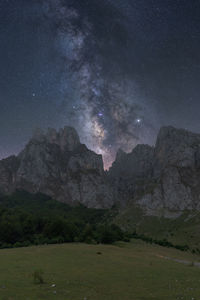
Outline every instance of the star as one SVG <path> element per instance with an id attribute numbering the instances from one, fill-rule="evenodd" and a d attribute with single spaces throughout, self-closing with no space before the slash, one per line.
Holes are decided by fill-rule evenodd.
<path id="1" fill-rule="evenodd" d="M 137 120 L 136 118 L 136 123 L 139 124 L 143 121 L 139 118 Z"/>

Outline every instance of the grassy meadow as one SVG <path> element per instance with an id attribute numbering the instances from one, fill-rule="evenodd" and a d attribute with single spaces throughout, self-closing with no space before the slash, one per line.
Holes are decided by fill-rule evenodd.
<path id="1" fill-rule="evenodd" d="M 200 256 L 194 255 L 176 250 L 148 244 L 138 240 L 134 240 L 129 243 L 124 243 L 120 242 L 115 245 L 98 245 L 78 244 L 74 243 L 70 244 L 34 246 L 25 248 L 5 249 L 0 250 L 0 300 L 43 300 L 47 299 L 74 300 L 166 300 L 180 299 L 195 300 L 200 299 L 200 268 L 193 265 L 194 261 L 199 262 Z M 43 274 L 44 284 L 38 284 L 34 282 L 33 273 L 38 270 L 42 270 Z M 165 257 L 186 260 L 191 263 L 186 265 L 165 258 Z"/>

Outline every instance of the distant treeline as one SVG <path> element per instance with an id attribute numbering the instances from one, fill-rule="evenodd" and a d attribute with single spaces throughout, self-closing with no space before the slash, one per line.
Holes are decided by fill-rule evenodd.
<path id="1" fill-rule="evenodd" d="M 90 209 L 80 205 L 73 207 L 66 204 L 57 202 L 49 197 L 42 194 L 30 194 L 26 192 L 19 191 L 10 196 L 4 196 L 0 197 L 0 248 L 16 247 L 33 245 L 59 243 L 73 242 L 102 243 L 108 244 L 117 241 L 128 241 L 126 234 L 117 226 L 108 222 L 110 220 L 109 211 L 101 209 Z"/>
<path id="2" fill-rule="evenodd" d="M 191 252 L 196 253 L 200 253 L 199 249 L 193 250 L 195 249 L 190 249 L 188 245 L 176 245 L 170 242 L 165 239 L 159 240 L 149 237 L 146 236 L 142 234 L 139 234 L 135 232 L 132 235 L 133 238 L 142 240 L 148 243 L 152 244 L 156 244 L 164 247 L 168 247 L 177 249 L 182 251 L 186 251 L 191 250 Z"/>

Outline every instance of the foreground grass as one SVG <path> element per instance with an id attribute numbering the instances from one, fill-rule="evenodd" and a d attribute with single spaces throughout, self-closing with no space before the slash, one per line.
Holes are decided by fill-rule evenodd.
<path id="1" fill-rule="evenodd" d="M 0 250 L 0 300 L 21 300 L 25 299 L 34 300 L 54 299 L 75 300 L 140 300 L 168 300 L 179 299 L 196 300 L 200 299 L 200 268 L 186 265 L 165 259 L 164 256 L 192 261 L 198 261 L 200 257 L 178 251 L 174 249 L 169 249 L 153 245 L 146 244 L 137 240 L 133 240 L 130 244 L 122 243 L 110 246 L 100 245 L 70 244 L 30 247 L 26 248 L 8 249 Z M 40 285 L 33 282 L 33 272 L 38 269 L 43 269 L 45 283 Z"/>

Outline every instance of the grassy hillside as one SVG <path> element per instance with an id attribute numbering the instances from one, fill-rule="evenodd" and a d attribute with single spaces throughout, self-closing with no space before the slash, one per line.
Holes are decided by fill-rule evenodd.
<path id="1" fill-rule="evenodd" d="M 136 231 L 138 234 L 142 234 L 146 236 L 154 239 L 161 240 L 165 239 L 175 245 L 188 245 L 191 251 L 200 252 L 200 213 L 196 211 L 186 211 L 179 217 L 175 219 L 169 219 L 161 217 L 154 217 L 145 215 L 142 210 L 137 207 L 131 207 L 127 209 L 120 212 L 115 218 L 115 223 L 122 228 L 128 232 L 132 232 Z"/>
<path id="2" fill-rule="evenodd" d="M 200 269 L 194 266 L 192 262 L 200 260 L 200 257 L 187 253 L 175 250 L 147 244 L 138 240 L 134 240 L 130 243 L 121 243 L 117 245 L 103 245 L 71 244 L 40 246 L 12 249 L 0 249 L 0 300 L 21 300 L 25 299 L 34 300 L 54 299 L 65 300 L 152 300 L 162 300 L 185 299 L 183 300 L 199 299 L 200 291 Z M 40 268 L 43 272 L 44 284 L 38 284 L 34 283 L 32 274 Z M 170 260 L 174 258 L 190 261 L 189 266 Z"/>

